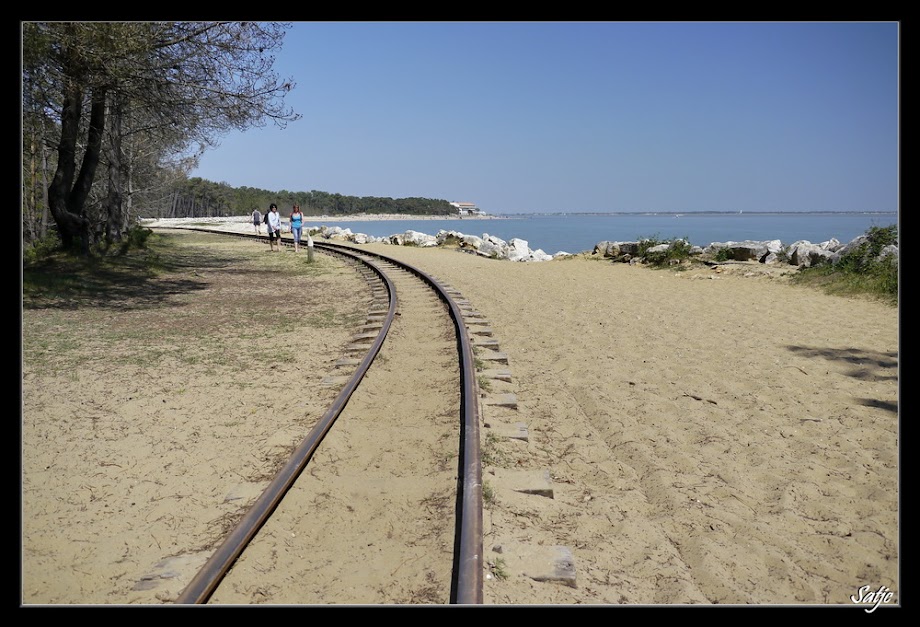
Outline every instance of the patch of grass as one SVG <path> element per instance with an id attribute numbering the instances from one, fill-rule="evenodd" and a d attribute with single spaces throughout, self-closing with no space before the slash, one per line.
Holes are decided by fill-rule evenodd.
<path id="1" fill-rule="evenodd" d="M 488 377 L 484 376 L 478 376 L 478 382 L 480 389 L 487 392 L 491 391 L 492 387 L 491 381 Z"/>
<path id="2" fill-rule="evenodd" d="M 122 255 L 128 254 L 131 250 L 144 250 L 147 246 L 147 242 L 153 233 L 152 229 L 137 225 L 130 228 L 123 234 L 122 239 L 118 242 L 111 242 L 104 240 L 97 243 L 94 250 L 96 254 L 107 255 L 109 254 Z"/>
<path id="3" fill-rule="evenodd" d="M 56 232 L 52 232 L 43 238 L 35 240 L 31 244 L 24 247 L 23 252 L 23 259 L 24 265 L 33 265 L 51 257 L 61 248 L 61 241 Z"/>
<path id="4" fill-rule="evenodd" d="M 41 370 L 48 374 L 58 374 L 80 365 L 85 359 L 80 356 L 85 349 L 84 338 L 74 333 L 69 321 L 61 321 L 58 316 L 53 316 L 48 319 L 34 324 L 24 331 L 22 337 L 22 352 L 23 364 L 35 369 Z"/>
<path id="5" fill-rule="evenodd" d="M 504 559 L 499 557 L 495 561 L 492 567 L 492 573 L 495 578 L 501 580 L 506 580 L 510 575 L 508 570 L 507 565 Z"/>
<path id="6" fill-rule="evenodd" d="M 226 265 L 226 259 L 207 250 L 180 246 L 175 237 L 154 234 L 145 240 L 147 247 L 116 256 L 81 256 L 58 250 L 40 257 L 36 255 L 23 255 L 23 308 L 55 307 L 69 309 L 100 306 L 117 310 L 125 300 L 147 299 L 147 302 L 160 302 L 164 295 L 195 291 L 203 286 L 197 275 L 199 269 Z M 165 273 L 184 274 L 172 281 L 153 287 L 153 280 Z"/>
<path id="7" fill-rule="evenodd" d="M 164 366 L 199 368 L 203 374 L 244 371 L 249 364 L 265 360 L 265 329 L 261 319 L 266 302 L 264 276 L 278 277 L 278 306 L 290 300 L 284 292 L 286 276 L 296 277 L 301 285 L 305 275 L 353 274 L 353 270 L 340 268 L 327 260 L 308 266 L 302 257 L 288 252 L 270 254 L 260 246 L 217 235 L 198 233 L 157 233 L 144 229 L 132 241 L 125 254 L 87 257 L 68 254 L 51 244 L 34 245 L 23 254 L 23 314 L 29 321 L 23 336 L 22 354 L 25 366 L 52 373 L 65 372 L 76 365 L 103 362 L 120 367 L 155 368 Z M 306 292 L 303 297 L 302 315 L 270 315 L 273 337 L 297 332 L 303 324 L 327 327 L 357 324 L 367 313 L 324 301 Z M 284 347 L 267 353 L 269 362 L 292 363 L 297 355 Z M 212 289 L 229 279 L 252 280 L 252 289 Z M 240 325 L 240 319 L 260 320 L 257 325 Z M 198 307 L 203 299 L 214 299 L 204 308 Z M 254 342 L 240 346 L 234 343 L 239 339 Z"/>
<path id="8" fill-rule="evenodd" d="M 793 283 L 820 288 L 830 295 L 851 296 L 857 295 L 871 297 L 894 306 L 898 306 L 898 264 L 892 259 L 888 259 L 867 270 L 859 272 L 840 271 L 831 266 L 821 266 L 810 268 L 804 268 L 791 278 Z"/>
<path id="9" fill-rule="evenodd" d="M 899 268 L 897 258 L 890 256 L 880 259 L 879 254 L 887 245 L 898 245 L 898 233 L 896 224 L 886 227 L 872 227 L 866 233 L 865 241 L 847 253 L 835 264 L 828 264 L 802 269 L 791 279 L 793 283 L 821 288 L 827 293 L 844 296 L 860 295 L 875 298 L 894 306 L 898 305 Z"/>
<path id="10" fill-rule="evenodd" d="M 295 352 L 287 349 L 282 349 L 274 352 L 271 357 L 273 362 L 280 362 L 281 367 L 295 362 L 297 356 Z"/>
<path id="11" fill-rule="evenodd" d="M 334 308 L 326 308 L 320 311 L 312 312 L 307 318 L 305 323 L 312 327 L 327 328 L 341 326 L 347 322 L 339 314 Z"/>
<path id="12" fill-rule="evenodd" d="M 178 356 L 180 363 L 185 366 L 192 366 L 202 364 L 204 363 L 204 358 L 199 355 L 194 355 L 187 353 L 180 353 Z"/>
<path id="13" fill-rule="evenodd" d="M 480 454 L 481 458 L 482 466 L 505 466 L 508 462 L 507 456 L 500 451 L 499 446 L 500 438 L 491 430 L 487 432 Z"/>
<path id="14" fill-rule="evenodd" d="M 493 506 L 496 502 L 496 498 L 493 487 L 486 481 L 484 481 L 482 487 L 482 495 L 483 503 L 487 506 Z"/>

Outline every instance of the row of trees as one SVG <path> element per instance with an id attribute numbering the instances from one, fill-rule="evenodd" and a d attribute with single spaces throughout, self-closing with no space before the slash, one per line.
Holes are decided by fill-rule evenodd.
<path id="1" fill-rule="evenodd" d="M 282 127 L 300 117 L 284 104 L 284 96 L 295 86 L 291 80 L 281 80 L 272 69 L 274 51 L 280 49 L 288 24 L 247 22 L 23 22 L 22 27 L 22 204 L 23 234 L 26 242 L 43 238 L 53 221 L 64 247 L 87 255 L 97 245 L 119 241 L 130 226 L 135 207 L 164 207 L 183 197 L 176 190 L 190 183 L 187 177 L 200 155 L 228 130 L 241 130 L 271 122 Z M 185 207 L 187 211 L 222 211 L 221 204 Z"/>
<path id="2" fill-rule="evenodd" d="M 309 192 L 273 191 L 249 187 L 234 188 L 225 183 L 216 183 L 200 178 L 185 178 L 174 182 L 170 187 L 170 192 L 158 198 L 149 198 L 147 204 L 137 209 L 140 217 L 160 218 L 165 217 L 199 217 L 247 215 L 257 208 L 264 212 L 273 201 L 284 212 L 296 203 L 306 215 L 391 214 L 422 215 L 446 215 L 456 212 L 447 200 L 419 198 L 356 197 L 314 190 Z"/>

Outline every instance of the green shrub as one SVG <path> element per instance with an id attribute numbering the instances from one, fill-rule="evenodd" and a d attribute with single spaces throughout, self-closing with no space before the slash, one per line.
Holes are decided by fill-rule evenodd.
<path id="1" fill-rule="evenodd" d="M 664 242 L 657 236 L 645 237 L 640 237 L 638 240 L 638 249 L 637 256 L 644 257 L 646 256 L 648 250 Z"/>
<path id="2" fill-rule="evenodd" d="M 492 572 L 495 578 L 501 580 L 505 580 L 509 578 L 510 574 L 506 563 L 503 558 L 496 558 L 496 559 L 492 568 Z"/>
<path id="3" fill-rule="evenodd" d="M 898 293 L 898 282 L 899 270 L 897 260 L 890 256 L 873 264 L 869 272 L 871 280 L 882 294 L 886 294 L 897 299 Z"/>
<path id="4" fill-rule="evenodd" d="M 890 225 L 886 227 L 871 227 L 866 234 L 871 249 L 871 253 L 876 257 L 884 247 L 891 245 L 898 245 L 899 238 L 897 225 Z"/>
<path id="5" fill-rule="evenodd" d="M 690 252 L 692 247 L 687 238 L 681 238 L 663 241 L 656 238 L 644 238 L 639 241 L 639 255 L 650 265 L 661 267 L 666 266 L 676 265 L 690 258 Z M 663 251 L 649 252 L 650 249 L 661 244 L 667 244 L 668 248 Z"/>
<path id="6" fill-rule="evenodd" d="M 119 254 L 124 254 L 133 249 L 139 250 L 146 248 L 148 239 L 153 232 L 151 229 L 140 226 L 134 226 L 125 232 L 119 246 Z"/>
<path id="7" fill-rule="evenodd" d="M 878 257 L 882 249 L 889 245 L 898 245 L 897 225 L 892 225 L 887 227 L 872 227 L 865 234 L 865 240 L 852 250 L 848 251 L 835 265 L 841 272 L 874 272 L 874 267 L 878 262 Z"/>
<path id="8" fill-rule="evenodd" d="M 841 257 L 836 263 L 809 268 L 803 268 L 794 279 L 796 283 L 821 286 L 828 293 L 843 295 L 862 294 L 874 295 L 896 305 L 898 301 L 898 277 L 899 271 L 897 259 L 891 255 L 880 260 L 879 254 L 884 247 L 898 244 L 897 225 L 893 225 L 886 227 L 872 227 L 866 232 L 864 241 Z"/>
<path id="9" fill-rule="evenodd" d="M 61 248 L 61 240 L 56 232 L 51 232 L 43 238 L 34 241 L 29 245 L 25 246 L 23 250 L 23 262 L 26 264 L 34 264 L 49 258 Z"/>

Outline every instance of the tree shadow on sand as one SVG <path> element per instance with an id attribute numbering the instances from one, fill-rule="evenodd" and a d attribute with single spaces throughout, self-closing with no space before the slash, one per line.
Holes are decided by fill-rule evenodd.
<path id="1" fill-rule="evenodd" d="M 22 278 L 22 306 L 24 310 L 51 309 L 75 310 L 88 307 L 112 309 L 125 311 L 160 306 L 177 296 L 203 290 L 208 286 L 207 271 L 232 269 L 239 273 L 239 257 L 194 245 L 198 243 L 190 240 L 181 246 L 170 243 L 159 244 L 151 248 L 122 256 L 98 257 L 75 257 L 60 255 L 24 267 Z M 242 270 L 254 274 L 253 280 L 259 280 L 256 270 Z"/>
<path id="2" fill-rule="evenodd" d="M 843 362 L 850 367 L 844 374 L 861 380 L 873 382 L 892 381 L 898 381 L 898 351 L 886 352 L 870 351 L 852 348 L 840 349 L 811 347 L 794 345 L 790 345 L 786 348 L 794 353 L 805 357 L 830 361 Z M 861 405 L 878 408 L 892 412 L 897 413 L 899 403 L 877 399 L 860 398 L 855 400 Z"/>

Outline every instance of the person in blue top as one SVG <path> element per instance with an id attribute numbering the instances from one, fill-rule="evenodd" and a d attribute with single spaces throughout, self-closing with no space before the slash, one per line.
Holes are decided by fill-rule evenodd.
<path id="1" fill-rule="evenodd" d="M 292 212 L 290 216 L 290 225 L 294 243 L 294 253 L 298 252 L 302 233 L 303 221 L 303 215 L 298 203 L 293 204 Z"/>

